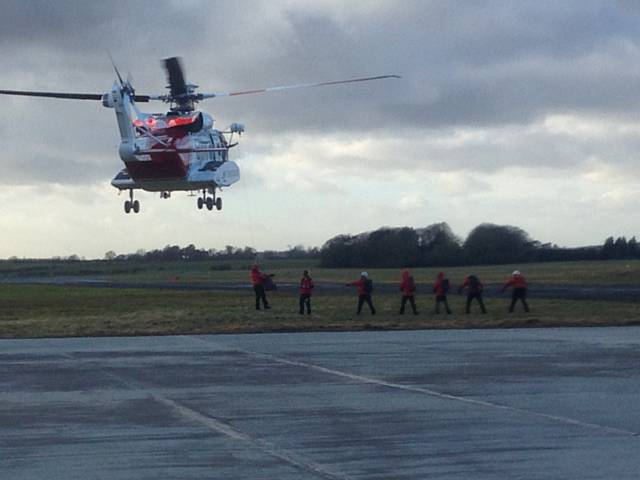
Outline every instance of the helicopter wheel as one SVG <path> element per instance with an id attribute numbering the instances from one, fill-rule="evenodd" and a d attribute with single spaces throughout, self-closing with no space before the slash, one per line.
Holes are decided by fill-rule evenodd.
<path id="1" fill-rule="evenodd" d="M 211 211 L 212 210 L 214 206 L 214 202 L 213 198 L 210 197 L 206 199 L 206 203 L 207 209 Z"/>
<path id="2" fill-rule="evenodd" d="M 138 200 L 134 200 L 132 206 L 134 213 L 139 213 L 140 209 L 140 204 Z"/>
<path id="3" fill-rule="evenodd" d="M 124 202 L 124 210 L 126 214 L 129 214 L 131 211 L 132 207 L 132 203 L 128 200 Z"/>
<path id="4" fill-rule="evenodd" d="M 200 197 L 197 200 L 197 205 L 198 209 L 202 209 L 204 205 L 204 199 Z"/>
<path id="5" fill-rule="evenodd" d="M 218 197 L 215 201 L 215 206 L 218 211 L 220 211 L 222 208 L 222 198 Z"/>

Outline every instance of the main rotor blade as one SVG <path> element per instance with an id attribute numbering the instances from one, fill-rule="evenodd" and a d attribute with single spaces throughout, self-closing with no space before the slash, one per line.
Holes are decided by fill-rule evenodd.
<path id="1" fill-rule="evenodd" d="M 360 82 L 393 78 L 402 78 L 398 75 L 380 75 L 382 76 L 377 76 L 351 79 L 316 83 L 310 83 L 289 85 L 242 91 L 217 93 L 205 93 L 197 96 L 202 99 L 218 97 L 233 96 L 257 94 L 292 89 L 327 86 Z"/>
<path id="2" fill-rule="evenodd" d="M 187 93 L 187 89 L 183 71 L 179 57 L 172 57 L 164 60 L 164 64 L 167 71 L 167 75 L 170 88 L 170 92 L 171 96 L 176 97 Z"/>
<path id="3" fill-rule="evenodd" d="M 41 97 L 58 98 L 67 99 L 90 100 L 101 100 L 102 94 L 67 93 L 53 92 L 46 92 L 24 91 L 4 90 L 0 90 L 0 94 L 10 95 L 29 96 Z"/>
<path id="4" fill-rule="evenodd" d="M 40 97 L 82 100 L 95 100 L 100 101 L 104 94 L 76 93 L 52 92 L 20 91 L 10 90 L 0 90 L 0 94 L 9 95 Z M 136 95 L 132 98 L 137 102 L 149 102 L 151 96 L 145 95 Z"/>

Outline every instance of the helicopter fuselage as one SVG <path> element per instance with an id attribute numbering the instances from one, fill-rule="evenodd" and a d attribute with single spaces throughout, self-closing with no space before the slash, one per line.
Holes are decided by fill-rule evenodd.
<path id="1" fill-rule="evenodd" d="M 123 141 L 119 149 L 119 154 L 126 167 L 111 181 L 113 186 L 122 190 L 134 188 L 138 188 L 148 191 L 196 190 L 229 186 L 240 179 L 238 164 L 228 159 L 230 146 L 223 132 L 213 129 L 213 119 L 207 114 L 200 111 L 187 115 L 167 115 L 155 114 L 147 116 L 145 120 L 136 119 L 132 122 L 135 134 L 133 141 Z"/>
<path id="2" fill-rule="evenodd" d="M 202 191 L 202 197 L 198 199 L 198 208 L 205 206 L 210 210 L 215 206 L 221 210 L 221 198 L 216 199 L 216 189 L 232 185 L 240 179 L 239 166 L 228 158 L 234 133 L 240 135 L 244 130 L 244 125 L 232 124 L 228 131 L 224 132 L 213 128 L 214 120 L 209 114 L 198 111 L 177 112 L 171 111 L 165 114 L 139 112 L 128 93 L 114 84 L 114 88 L 103 97 L 103 106 L 115 109 L 121 137 L 119 155 L 125 166 L 110 183 L 117 189 L 130 191 L 130 200 L 125 201 L 125 212 L 138 211 L 139 203 L 133 199 L 133 191 L 137 189 L 154 192 L 161 192 L 163 198 L 169 198 L 171 191 Z"/>

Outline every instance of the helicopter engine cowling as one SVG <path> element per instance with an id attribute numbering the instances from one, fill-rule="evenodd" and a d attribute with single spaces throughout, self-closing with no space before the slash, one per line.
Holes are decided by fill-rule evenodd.
<path id="1" fill-rule="evenodd" d="M 201 112 L 202 116 L 203 122 L 202 130 L 208 130 L 212 129 L 214 124 L 214 120 L 212 116 L 207 113 Z"/>

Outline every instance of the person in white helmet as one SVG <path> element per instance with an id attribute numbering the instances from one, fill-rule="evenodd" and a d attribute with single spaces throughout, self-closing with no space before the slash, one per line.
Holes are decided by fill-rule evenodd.
<path id="1" fill-rule="evenodd" d="M 371 313 L 375 316 L 376 310 L 372 302 L 373 283 L 369 276 L 368 272 L 364 271 L 361 274 L 361 275 L 359 280 L 346 284 L 348 286 L 356 286 L 358 289 L 358 299 L 357 314 L 358 316 L 361 312 L 363 304 L 366 302 L 370 309 Z"/>
<path id="2" fill-rule="evenodd" d="M 529 312 L 529 307 L 526 300 L 528 284 L 525 278 L 519 270 L 515 270 L 508 281 L 504 285 L 502 289 L 502 293 L 508 288 L 513 287 L 511 303 L 509 307 L 509 313 L 512 313 L 518 300 L 522 302 L 525 312 Z"/>

